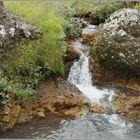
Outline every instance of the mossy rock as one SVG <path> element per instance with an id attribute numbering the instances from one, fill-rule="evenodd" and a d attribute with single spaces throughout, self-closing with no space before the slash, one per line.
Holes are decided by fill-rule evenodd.
<path id="1" fill-rule="evenodd" d="M 138 10 L 130 9 L 121 9 L 112 14 L 106 21 L 104 24 L 100 25 L 99 29 L 98 34 L 96 37 L 96 42 L 95 44 L 97 48 L 97 51 L 96 51 L 98 59 L 99 59 L 100 63 L 106 67 L 110 68 L 121 69 L 125 70 L 129 72 L 133 72 L 138 74 L 140 70 L 140 13 Z"/>

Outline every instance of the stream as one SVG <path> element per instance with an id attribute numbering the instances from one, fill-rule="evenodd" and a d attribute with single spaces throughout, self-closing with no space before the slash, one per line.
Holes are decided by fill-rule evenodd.
<path id="1" fill-rule="evenodd" d="M 140 138 L 140 122 L 131 120 L 129 120 L 116 114 L 114 109 L 112 108 L 111 103 L 112 100 L 116 89 L 99 89 L 94 85 L 91 74 L 89 68 L 89 58 L 90 46 L 82 44 L 80 40 L 76 40 L 78 41 L 73 42 L 73 47 L 81 53 L 80 58 L 74 62 L 70 70 L 68 78 L 68 81 L 74 84 L 85 96 L 89 98 L 91 104 L 94 103 L 98 104 L 104 108 L 106 111 L 106 107 L 110 107 L 113 111 L 109 114 L 103 114 L 91 113 L 87 112 L 82 116 L 79 118 L 73 120 L 63 119 L 65 118 L 55 121 L 54 120 L 56 119 L 47 119 L 46 123 L 42 123 L 41 125 L 23 126 L 22 132 L 21 133 L 16 130 L 18 130 L 18 126 L 16 126 L 14 130 L 10 132 L 5 134 L 5 135 L 5 138 L 9 138 L 7 137 L 6 136 L 7 135 L 12 138 L 34 138 L 39 139 L 46 138 L 51 140 L 52 139 L 66 140 L 67 139 L 72 140 L 70 139 L 79 140 L 113 140 L 111 139 L 118 140 L 139 140 Z M 92 32 L 97 30 L 97 27 L 93 25 L 89 25 L 86 29 L 83 30 L 83 32 L 88 32 L 92 31 Z M 20 135 L 19 137 L 17 136 Z"/>

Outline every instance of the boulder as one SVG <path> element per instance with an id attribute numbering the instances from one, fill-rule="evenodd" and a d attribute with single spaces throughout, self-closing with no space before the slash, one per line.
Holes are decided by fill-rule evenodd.
<path id="1" fill-rule="evenodd" d="M 75 59 L 78 59 L 80 56 L 80 52 L 75 49 L 72 45 L 72 43 L 68 43 L 67 47 L 65 60 L 67 61 L 71 61 Z"/>
<path id="2" fill-rule="evenodd" d="M 97 56 L 99 60 L 100 64 L 108 68 L 121 70 L 125 70 L 128 72 L 132 73 L 139 74 L 140 70 L 140 11 L 132 9 L 124 9 L 126 8 L 119 10 L 114 13 L 107 19 L 103 25 L 100 25 L 99 30 L 96 37 L 96 42 L 95 44 L 97 48 Z"/>

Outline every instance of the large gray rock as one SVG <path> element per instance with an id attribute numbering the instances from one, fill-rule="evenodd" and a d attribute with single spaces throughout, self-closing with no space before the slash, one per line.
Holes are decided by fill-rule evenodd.
<path id="1" fill-rule="evenodd" d="M 132 9 L 122 9 L 118 11 L 117 11 L 110 16 L 105 22 L 104 24 L 99 27 L 99 31 L 96 39 L 97 53 L 98 58 L 101 64 L 109 68 L 125 69 L 131 72 L 137 72 L 137 74 L 140 70 L 140 11 Z"/>

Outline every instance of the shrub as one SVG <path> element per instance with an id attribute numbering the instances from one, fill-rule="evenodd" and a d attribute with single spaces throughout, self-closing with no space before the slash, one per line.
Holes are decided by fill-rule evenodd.
<path id="1" fill-rule="evenodd" d="M 76 1 L 72 3 L 71 7 L 77 10 L 81 16 L 87 13 L 92 11 L 92 6 L 93 0 L 85 0 L 87 1 L 83 0 L 79 0 L 81 1 Z"/>
<path id="2" fill-rule="evenodd" d="M 67 38 L 72 39 L 78 38 L 80 35 L 82 31 L 82 27 L 80 23 L 80 20 L 77 18 L 71 18 L 67 20 L 64 26 L 64 31 L 67 37 Z"/>
<path id="3" fill-rule="evenodd" d="M 69 18 L 76 17 L 80 14 L 79 13 L 77 9 L 71 7 L 63 6 L 62 8 L 58 10 L 58 13 L 62 15 L 67 19 Z"/>
<path id="4" fill-rule="evenodd" d="M 123 8 L 123 3 L 119 2 L 103 2 L 101 3 L 93 3 L 92 14 L 91 12 L 92 21 L 93 23 L 98 24 L 104 22 L 105 20 L 106 19 L 114 12 L 122 8 Z"/>
<path id="5" fill-rule="evenodd" d="M 10 100 L 11 96 L 13 96 L 18 99 L 23 100 L 25 100 L 30 99 L 35 97 L 36 93 L 36 91 L 29 86 L 31 85 L 29 85 L 25 87 L 20 83 L 16 82 L 16 83 L 5 76 L 2 70 L 0 70 L 0 103 L 1 105 L 5 104 Z"/>

